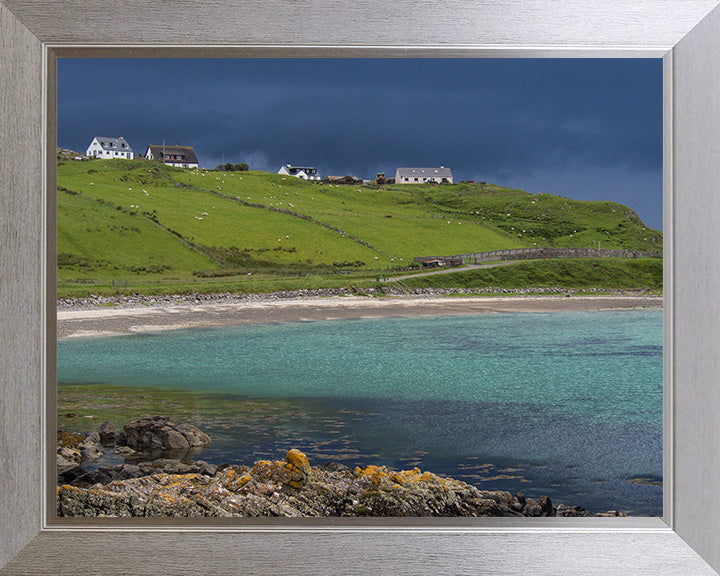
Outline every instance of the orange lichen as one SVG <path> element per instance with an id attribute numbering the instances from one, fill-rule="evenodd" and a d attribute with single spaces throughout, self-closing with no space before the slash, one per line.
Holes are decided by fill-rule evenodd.
<path id="1" fill-rule="evenodd" d="M 310 465 L 307 457 L 301 450 L 293 449 L 286 454 L 286 460 L 285 469 L 289 476 L 286 480 L 286 483 L 293 488 L 302 488 L 305 484 L 310 471 Z"/>
<path id="2" fill-rule="evenodd" d="M 78 434 L 70 432 L 64 431 L 57 431 L 57 444 L 65 447 L 74 449 L 85 441 L 84 437 Z"/>

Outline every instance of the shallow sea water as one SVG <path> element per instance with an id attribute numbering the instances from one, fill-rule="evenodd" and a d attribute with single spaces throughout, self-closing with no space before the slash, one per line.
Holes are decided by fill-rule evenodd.
<path id="1" fill-rule="evenodd" d="M 250 463 L 258 458 L 282 458 L 290 447 L 305 451 L 314 465 L 333 460 L 349 464 L 383 464 L 402 469 L 415 467 L 454 477 L 486 489 L 503 489 L 536 497 L 547 493 L 555 503 L 577 504 L 593 511 L 622 510 L 634 515 L 662 515 L 662 310 L 628 310 L 395 318 L 266 324 L 100 338 L 69 339 L 58 342 L 58 382 L 66 384 L 101 383 L 138 389 L 184 390 L 206 400 L 193 420 L 214 439 L 212 444 L 196 456 L 212 462 Z"/>

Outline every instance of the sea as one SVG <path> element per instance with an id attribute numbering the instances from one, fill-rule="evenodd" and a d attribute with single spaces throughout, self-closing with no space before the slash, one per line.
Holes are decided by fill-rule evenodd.
<path id="1" fill-rule="evenodd" d="M 150 389 L 168 392 L 180 390 L 205 399 L 194 420 L 214 441 L 193 457 L 215 463 L 251 464 L 258 459 L 282 459 L 289 448 L 304 450 L 313 466 L 336 460 L 350 466 L 376 464 L 398 469 L 418 468 L 468 482 L 482 489 L 521 492 L 530 497 L 549 496 L 555 504 L 579 505 L 593 512 L 618 510 L 634 516 L 662 516 L 662 461 L 663 327 L 662 310 L 624 310 L 402 317 L 243 325 L 219 328 L 178 330 L 122 336 L 62 339 L 58 344 L 58 384 L 122 385 L 129 395 Z"/>

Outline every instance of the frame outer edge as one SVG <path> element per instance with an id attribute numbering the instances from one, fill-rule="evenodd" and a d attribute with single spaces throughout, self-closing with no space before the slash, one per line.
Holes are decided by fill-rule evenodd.
<path id="1" fill-rule="evenodd" d="M 720 324 L 720 301 L 717 294 L 720 281 L 720 256 L 716 250 L 720 242 L 718 182 L 720 178 L 720 137 L 717 130 L 720 125 L 720 59 L 718 51 L 720 32 L 720 8 L 716 8 L 673 49 L 674 98 L 673 102 L 674 164 L 675 205 L 673 223 L 676 233 L 674 238 L 675 306 L 674 332 L 677 344 L 674 359 L 674 446 L 683 448 L 674 453 L 674 530 L 716 570 L 720 570 L 720 549 L 717 544 L 720 531 L 720 413 L 717 408 L 720 404 L 720 340 L 717 335 Z"/>
<path id="2" fill-rule="evenodd" d="M 41 430 L 42 404 L 40 393 L 42 382 L 42 255 L 41 236 L 43 232 L 42 209 L 42 176 L 34 167 L 42 166 L 43 127 L 41 114 L 42 82 L 42 44 L 4 5 L 0 4 L 0 162 L 0 325 L 0 487 L 0 567 L 37 535 L 41 527 L 41 506 L 38 497 L 42 490 Z"/>
<path id="3" fill-rule="evenodd" d="M 6 123 L 6 107 L 1 108 L 0 143 L 8 154 L 0 156 L 0 200 L 5 206 L 0 218 L 0 314 L 4 315 L 0 328 L 0 339 L 5 343 L 12 330 L 23 330 L 12 342 L 13 347 L 4 344 L 0 357 L 21 377 L 17 383 L 12 382 L 12 374 L 0 373 L 0 387 L 4 394 L 0 412 L 3 417 L 10 413 L 10 425 L 0 420 L 0 456 L 4 459 L 7 453 L 14 471 L 24 469 L 12 459 L 20 452 L 13 446 L 12 452 L 6 449 L 11 438 L 22 428 L 13 421 L 11 410 L 27 414 L 26 406 L 35 400 L 35 409 L 41 405 L 42 398 L 36 398 L 32 388 L 35 383 L 38 364 L 32 363 L 36 356 L 42 357 L 42 346 L 49 346 L 48 342 L 36 341 L 43 325 L 42 302 L 50 303 L 50 291 L 39 295 L 27 286 L 38 276 L 38 286 L 49 280 L 33 260 L 52 240 L 42 237 L 43 230 L 36 236 L 22 226 L 29 223 L 31 229 L 37 231 L 36 191 L 39 178 L 28 173 L 27 164 L 44 165 L 52 161 L 54 154 L 47 155 L 52 143 L 40 137 L 43 121 L 35 116 L 43 78 L 38 78 L 38 64 L 41 60 L 42 44 L 7 8 L 0 0 L 0 72 L 5 79 L 8 68 L 13 72 L 21 66 L 24 80 L 22 87 L 10 82 L 0 85 L 0 106 L 7 101 L 26 103 L 26 112 L 21 146 L 12 146 L 19 119 Z M 11 490 L 16 486 L 5 483 L 7 473 L 0 468 L 3 490 L 0 495 L 0 568 L 32 538 L 40 527 L 41 512 L 37 503 L 24 502 L 26 514 L 13 515 Z M 41 433 L 33 437 L 31 432 L 24 434 L 24 439 L 35 438 L 30 447 L 32 459 L 22 455 L 21 464 L 30 466 L 30 472 L 36 472 L 41 448 L 37 446 Z M 25 274 L 20 291 L 16 294 L 11 289 L 21 284 L 10 272 L 11 265 L 23 258 L 27 259 L 22 268 Z M 675 195 L 677 179 L 675 173 L 671 171 L 663 176 L 664 186 L 670 184 Z M 672 499 L 668 524 L 674 528 L 676 499 Z M 674 48 L 665 63 L 675 77 Z M 21 399 L 11 397 L 12 403 L 6 401 L 8 391 L 23 390 Z M 671 336 L 675 334 L 674 313 L 666 313 L 666 324 L 669 318 Z M 665 224 L 671 223 L 664 232 L 674 234 L 674 222 L 666 211 Z M 665 285 L 672 290 L 674 274 L 665 271 Z M 28 199 L 30 206 L 19 207 L 13 192 L 21 199 Z M 664 114 L 674 116 L 675 103 L 670 110 L 664 109 Z M 676 145 L 663 152 L 674 155 Z M 26 479 L 21 477 L 23 490 L 28 490 Z M 27 422 L 28 427 L 33 428 L 37 422 Z M 28 248 L 37 246 L 37 255 Z M 13 309 L 18 300 L 22 301 L 19 308 Z M 666 305 L 673 305 L 666 294 Z M 706 550 L 700 550 L 704 557 L 709 557 Z M 674 238 L 668 249 L 674 250 Z M 40 425 L 41 413 L 36 420 Z"/>

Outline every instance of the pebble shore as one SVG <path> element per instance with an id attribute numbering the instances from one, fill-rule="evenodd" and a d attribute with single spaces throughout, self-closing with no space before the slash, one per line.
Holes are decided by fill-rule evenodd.
<path id="1" fill-rule="evenodd" d="M 162 295 L 99 296 L 95 295 L 82 298 L 58 298 L 57 303 L 58 310 L 77 309 L 89 309 L 112 306 L 125 307 L 206 304 L 238 304 L 256 302 L 268 302 L 298 299 L 337 297 L 347 296 L 425 298 L 430 297 L 476 295 L 483 296 L 546 296 L 550 297 L 585 296 L 645 297 L 651 294 L 646 290 L 609 291 L 594 289 L 572 289 L 556 287 L 508 289 L 492 288 L 480 289 L 428 288 L 406 289 L 388 286 L 379 288 L 361 288 L 304 289 L 257 294 L 217 293 L 197 293 Z"/>

